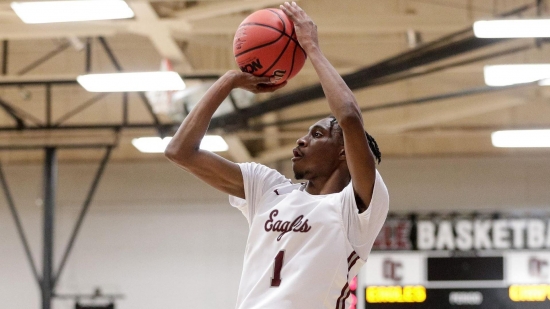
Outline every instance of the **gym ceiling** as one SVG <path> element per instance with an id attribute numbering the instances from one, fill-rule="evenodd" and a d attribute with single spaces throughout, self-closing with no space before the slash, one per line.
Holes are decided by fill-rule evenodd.
<path id="1" fill-rule="evenodd" d="M 548 63 L 548 42 L 543 39 L 480 39 L 473 36 L 472 27 L 473 21 L 498 17 L 527 18 L 549 15 L 546 1 L 506 0 L 299 0 L 300 4 L 318 25 L 321 49 L 353 89 L 362 110 L 367 130 L 376 137 L 385 158 L 440 156 L 548 155 L 548 149 L 510 149 L 493 147 L 490 134 L 496 130 L 550 128 L 550 87 L 527 84 L 510 87 L 488 87 L 484 81 L 483 69 L 486 64 Z M 241 21 L 250 13 L 261 8 L 278 6 L 281 1 L 265 0 L 127 1 L 135 14 L 134 18 L 122 20 L 45 24 L 24 24 L 13 11 L 8 0 L 0 3 L 1 72 L 0 77 L 0 159 L 3 163 L 42 162 L 44 146 L 59 146 L 68 148 L 58 154 L 61 161 L 96 161 L 104 155 L 102 149 L 93 146 L 113 145 L 112 159 L 118 161 L 163 160 L 162 154 L 142 154 L 130 144 L 133 138 L 147 136 L 170 136 L 191 106 L 181 104 L 168 113 L 155 113 L 150 99 L 142 93 L 118 93 L 100 94 L 87 92 L 75 81 L 78 74 L 93 73 L 158 71 L 162 60 L 167 58 L 189 87 L 204 88 L 215 78 L 228 70 L 237 69 L 232 52 L 233 35 Z M 211 125 L 211 134 L 221 134 L 229 144 L 229 150 L 220 154 L 236 161 L 257 161 L 269 164 L 289 159 L 296 140 L 318 119 L 328 115 L 329 110 L 321 95 L 316 74 L 307 62 L 305 68 L 283 89 L 273 94 L 258 95 L 251 104 L 242 96 L 235 97 L 226 111 L 216 116 Z"/>

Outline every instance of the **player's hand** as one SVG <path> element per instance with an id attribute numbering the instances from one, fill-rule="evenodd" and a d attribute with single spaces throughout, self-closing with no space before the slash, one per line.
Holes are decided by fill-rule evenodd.
<path id="1" fill-rule="evenodd" d="M 286 2 L 280 6 L 281 10 L 293 21 L 296 32 L 297 38 L 301 46 L 307 53 L 310 48 L 319 46 L 318 42 L 318 38 L 317 27 L 311 18 L 307 15 L 303 9 L 298 6 L 295 2 Z"/>
<path id="2" fill-rule="evenodd" d="M 286 85 L 286 81 L 280 84 L 274 84 L 274 77 L 261 77 L 255 76 L 249 73 L 236 71 L 231 71 L 227 73 L 230 74 L 232 78 L 232 83 L 234 88 L 239 88 L 255 93 L 259 93 L 272 92 L 278 90 Z"/>

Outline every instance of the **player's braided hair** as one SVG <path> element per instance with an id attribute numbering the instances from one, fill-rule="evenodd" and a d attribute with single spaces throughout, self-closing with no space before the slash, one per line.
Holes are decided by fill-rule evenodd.
<path id="1" fill-rule="evenodd" d="M 365 130 L 365 134 L 367 138 L 368 142 L 368 144 L 378 163 L 382 162 L 381 161 L 381 153 L 379 149 L 378 145 L 375 139 L 366 131 Z M 333 116 L 332 115 L 328 117 L 332 120 L 330 120 L 330 126 L 331 128 L 335 125 L 333 124 L 338 124 L 338 123 L 337 119 Z M 341 128 L 337 129 L 337 130 L 342 137 L 342 142 L 343 140 L 343 134 L 341 130 Z"/>

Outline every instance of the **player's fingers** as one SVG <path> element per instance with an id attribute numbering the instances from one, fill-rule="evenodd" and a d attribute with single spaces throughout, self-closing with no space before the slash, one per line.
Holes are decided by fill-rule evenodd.
<path id="1" fill-rule="evenodd" d="M 280 5 L 281 10 L 288 16 L 291 20 L 294 19 L 294 14 L 291 10 L 291 7 L 289 3 L 287 2 L 286 2 L 282 5 Z"/>
<path id="2" fill-rule="evenodd" d="M 256 76 L 250 73 L 244 72 L 242 73 L 246 74 L 246 78 L 244 82 L 247 84 L 252 85 L 271 83 L 270 78 L 269 76 Z"/>
<path id="3" fill-rule="evenodd" d="M 282 83 L 277 85 L 269 84 L 259 84 L 258 86 L 258 90 L 261 92 L 273 92 L 283 87 L 288 83 L 286 81 Z"/>
<path id="4" fill-rule="evenodd" d="M 295 23 L 296 23 L 302 20 L 306 20 L 309 18 L 303 9 L 300 8 L 296 3 L 297 2 L 288 3 L 290 2 L 285 2 L 284 4 L 280 6 L 281 10 Z"/>
<path id="5" fill-rule="evenodd" d="M 294 16 L 299 16 L 299 13 L 300 9 L 296 4 L 295 2 L 291 3 L 287 2 L 285 2 L 285 8 Z"/>
<path id="6" fill-rule="evenodd" d="M 254 77 L 254 83 L 257 84 L 268 84 L 272 83 L 271 78 L 272 77 L 266 76 L 259 77 L 255 76 Z"/>

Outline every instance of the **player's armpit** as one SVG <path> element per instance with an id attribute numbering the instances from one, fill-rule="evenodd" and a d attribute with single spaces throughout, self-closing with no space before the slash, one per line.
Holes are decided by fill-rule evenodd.
<path id="1" fill-rule="evenodd" d="M 245 198 L 243 179 L 242 173 L 240 168 L 237 164 L 209 151 L 202 150 L 198 150 L 192 155 L 184 158 L 166 153 L 166 155 L 171 161 L 213 187 L 225 193 L 242 198 Z"/>
<path id="2" fill-rule="evenodd" d="M 368 141 L 364 131 L 361 119 L 354 120 L 354 119 L 339 120 L 339 124 L 343 131 L 346 161 L 351 177 L 356 196 L 360 198 L 366 210 L 371 201 L 376 175 L 376 170 L 374 156 L 368 144 Z"/>
<path id="3" fill-rule="evenodd" d="M 387 188 L 380 174 L 376 172 L 375 183 L 370 204 L 367 206 L 365 211 L 359 213 L 353 208 L 361 206 L 356 205 L 357 201 L 355 192 L 352 188 L 346 187 L 343 192 L 342 197 L 342 205 L 344 205 L 342 214 L 344 224 L 350 243 L 361 258 L 366 259 L 378 234 L 386 219 L 389 209 L 389 196 Z"/>
<path id="4" fill-rule="evenodd" d="M 363 213 L 368 207 L 359 196 L 355 193 L 355 200 L 357 207 L 359 213 Z"/>

